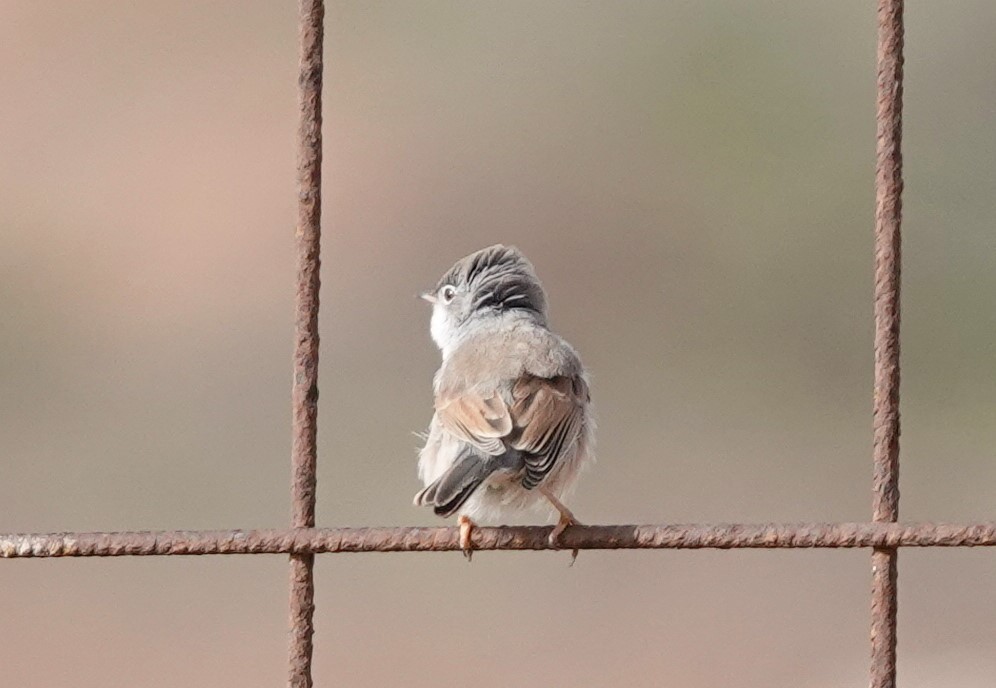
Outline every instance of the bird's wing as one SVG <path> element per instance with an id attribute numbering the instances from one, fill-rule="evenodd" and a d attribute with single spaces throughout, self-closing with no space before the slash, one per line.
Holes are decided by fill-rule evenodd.
<path id="1" fill-rule="evenodd" d="M 589 388 L 581 375 L 546 378 L 526 374 L 519 378 L 513 387 L 510 413 L 515 432 L 514 437 L 510 443 L 513 448 L 522 451 L 526 469 L 522 481 L 524 488 L 531 489 L 539 485 L 556 464 L 561 455 L 576 442 L 581 432 L 584 410 L 589 400 Z"/>
<path id="2" fill-rule="evenodd" d="M 505 452 L 506 448 L 501 438 L 506 437 L 512 431 L 513 426 L 508 407 L 497 391 L 493 391 L 489 394 L 482 394 L 471 391 L 464 391 L 460 393 L 436 397 L 436 412 L 441 423 L 446 430 L 460 439 L 488 454 L 496 456 Z"/>

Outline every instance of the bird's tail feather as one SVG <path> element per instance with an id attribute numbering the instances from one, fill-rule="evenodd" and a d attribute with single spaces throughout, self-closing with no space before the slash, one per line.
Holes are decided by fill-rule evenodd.
<path id="1" fill-rule="evenodd" d="M 473 453 L 468 452 L 435 481 L 418 493 L 414 500 L 416 505 L 434 507 L 434 511 L 438 516 L 448 517 L 457 511 L 483 482 L 498 468 L 496 462 L 487 460 Z"/>

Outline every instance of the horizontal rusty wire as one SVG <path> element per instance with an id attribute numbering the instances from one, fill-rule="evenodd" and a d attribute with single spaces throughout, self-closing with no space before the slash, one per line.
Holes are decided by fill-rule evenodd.
<path id="1" fill-rule="evenodd" d="M 459 529 L 450 527 L 368 527 L 299 529 L 22 534 L 0 534 L 0 558 L 242 554 L 316 554 L 333 553 L 459 551 Z M 560 547 L 565 550 L 664 549 L 952 547 L 996 546 L 996 522 L 953 524 L 931 523 L 871 523 L 730 524 L 571 526 L 560 536 Z M 478 527 L 471 532 L 474 550 L 550 550 L 548 526 Z"/>

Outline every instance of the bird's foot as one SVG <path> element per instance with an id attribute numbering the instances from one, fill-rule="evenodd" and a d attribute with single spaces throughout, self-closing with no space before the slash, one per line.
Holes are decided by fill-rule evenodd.
<path id="1" fill-rule="evenodd" d="M 565 508 L 565 512 L 561 512 L 558 522 L 554 527 L 549 537 L 549 544 L 555 548 L 560 549 L 560 537 L 566 528 L 570 526 L 578 526 L 582 525 L 573 515 L 570 511 Z M 576 561 L 579 551 L 578 549 L 572 549 L 571 553 L 572 558 L 569 566 L 573 566 Z"/>
<path id="2" fill-rule="evenodd" d="M 547 499 L 559 514 L 558 522 L 554 527 L 548 539 L 550 546 L 556 549 L 561 549 L 559 540 L 561 535 L 566 528 L 573 525 L 583 525 L 576 519 L 571 511 L 553 494 L 547 489 L 541 486 L 539 490 Z M 572 555 L 571 566 L 573 566 L 578 556 L 578 549 L 572 549 Z"/>
<path id="3" fill-rule="evenodd" d="M 474 522 L 467 516 L 461 515 L 458 519 L 460 534 L 460 546 L 468 563 L 472 561 L 473 552 L 471 540 L 471 535 L 472 531 L 475 526 Z"/>

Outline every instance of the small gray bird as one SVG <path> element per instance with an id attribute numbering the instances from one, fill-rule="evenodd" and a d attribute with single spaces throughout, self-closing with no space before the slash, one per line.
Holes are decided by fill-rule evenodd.
<path id="1" fill-rule="evenodd" d="M 414 498 L 415 505 L 431 507 L 440 517 L 459 516 L 461 546 L 469 559 L 471 555 L 470 535 L 476 522 L 498 522 L 510 515 L 530 508 L 553 508 L 559 517 L 549 539 L 554 547 L 567 526 L 579 524 L 562 500 L 573 491 L 581 469 L 593 460 L 594 432 L 587 374 L 575 349 L 548 328 L 546 296 L 530 262 L 515 248 L 496 244 L 457 261 L 432 290 L 420 295 L 432 304 L 431 336 L 442 352 L 442 364 L 434 378 L 434 413 L 418 463 L 418 474 L 425 486 Z"/>

